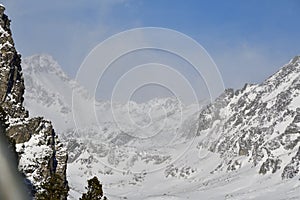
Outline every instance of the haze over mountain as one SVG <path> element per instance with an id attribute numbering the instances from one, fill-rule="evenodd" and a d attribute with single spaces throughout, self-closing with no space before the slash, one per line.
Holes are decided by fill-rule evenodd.
<path id="1" fill-rule="evenodd" d="M 18 181 L 22 180 L 27 187 L 28 196 L 7 184 L 12 178 L 3 171 L 0 177 L 0 198 L 5 200 L 7 196 L 22 195 L 17 198 L 49 199 L 49 196 L 43 197 L 49 186 L 56 199 L 78 199 L 85 190 L 86 181 L 95 175 L 102 181 L 105 195 L 110 199 L 154 200 L 181 199 L 300 199 L 300 56 L 296 56 L 274 74 L 259 84 L 246 84 L 241 90 L 226 89 L 218 98 L 211 102 L 205 100 L 191 104 L 185 104 L 176 97 L 156 98 L 140 103 L 130 101 L 125 103 L 106 101 L 98 101 L 81 85 L 67 76 L 56 61 L 50 55 L 35 55 L 21 60 L 21 56 L 16 50 L 10 27 L 10 20 L 4 13 L 5 8 L 0 4 L 0 132 L 2 137 L 8 140 L 7 146 L 1 146 L 0 158 L 11 159 L 10 163 L 0 163 L 2 169 L 10 164 L 12 169 L 17 168 L 22 175 Z M 2 149 L 11 151 L 10 158 L 4 156 Z"/>
<path id="2" fill-rule="evenodd" d="M 181 1 L 172 2 L 156 0 L 152 1 L 138 0 L 91 0 L 87 3 L 83 1 L 67 1 L 55 0 L 44 2 L 37 0 L 1 0 L 11 17 L 14 36 L 18 50 L 22 53 L 23 57 L 30 56 L 37 53 L 48 53 L 56 58 L 70 77 L 75 77 L 77 70 L 88 53 L 98 44 L 109 37 L 119 32 L 134 28 L 147 27 L 163 27 L 179 31 L 193 38 L 205 48 L 217 64 L 223 77 L 226 87 L 241 88 L 245 82 L 257 83 L 262 82 L 264 78 L 277 71 L 278 66 L 282 66 L 292 57 L 299 54 L 300 41 L 298 39 L 300 28 L 297 24 L 300 17 L 299 9 L 300 5 L 298 0 L 274 1 L 240 1 L 236 0 L 228 1 L 206 1 L 190 0 L 189 2 Z"/>
<path id="3" fill-rule="evenodd" d="M 70 199 L 77 199 L 84 190 L 83 182 L 94 175 L 99 176 L 104 185 L 104 189 L 109 199 L 197 199 L 202 196 L 208 199 L 218 199 L 222 198 L 235 199 L 263 199 L 267 198 L 280 199 L 292 199 L 299 198 L 300 136 L 299 120 L 300 112 L 299 108 L 300 102 L 300 57 L 296 57 L 262 83 L 256 85 L 246 84 L 243 89 L 235 91 L 228 89 L 214 103 L 203 102 L 203 105 L 182 105 L 174 98 L 154 99 L 148 102 L 139 104 L 130 101 L 130 115 L 136 126 L 127 118 L 127 106 L 120 104 L 116 104 L 111 107 L 110 102 L 96 102 L 95 105 L 98 121 L 90 120 L 92 111 L 90 104 L 94 105 L 94 100 L 79 84 L 67 77 L 50 55 L 37 55 L 23 59 L 23 65 L 26 89 L 24 103 L 32 115 L 43 115 L 50 119 L 68 145 L 69 158 L 67 172 L 70 188 Z M 71 98 L 72 88 L 81 91 L 78 102 L 82 102 L 80 119 L 82 123 L 76 127 L 73 121 Z M 112 115 L 112 108 L 116 113 L 118 122 Z"/>

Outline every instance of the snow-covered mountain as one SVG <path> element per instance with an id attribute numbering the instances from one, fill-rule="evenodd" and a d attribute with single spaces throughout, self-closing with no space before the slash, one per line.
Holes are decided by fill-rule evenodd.
<path id="1" fill-rule="evenodd" d="M 300 183 L 299 179 L 300 159 L 300 116 L 300 57 L 296 57 L 283 67 L 275 74 L 259 85 L 252 85 L 246 84 L 243 89 L 236 91 L 228 89 L 213 103 L 203 107 L 204 102 L 200 105 L 182 105 L 176 98 L 154 99 L 148 102 L 140 104 L 130 101 L 128 105 L 116 103 L 112 106 L 110 102 L 96 102 L 79 84 L 67 77 L 56 62 L 48 55 L 36 55 L 23 60 L 25 83 L 27 89 L 25 93 L 25 104 L 32 115 L 43 115 L 52 120 L 67 144 L 69 152 L 68 175 L 69 184 L 71 188 L 69 199 L 77 199 L 84 190 L 84 182 L 96 174 L 104 184 L 104 190 L 109 199 L 196 199 L 293 199 L 300 198 Z M 73 120 L 72 101 L 72 90 L 80 91 L 75 100 L 81 103 L 79 107 L 83 108 L 80 116 L 76 116 L 78 121 L 84 121 L 84 126 L 76 127 Z M 95 111 L 97 120 L 91 119 L 91 112 Z"/>
<path id="2" fill-rule="evenodd" d="M 250 85 L 246 84 L 243 89 L 238 91 L 228 90 L 213 104 L 207 107 L 200 115 L 200 121 L 201 133 L 208 131 L 209 136 L 203 142 L 211 151 L 220 153 L 221 157 L 225 158 L 220 168 L 225 167 L 229 170 L 239 168 L 247 162 L 259 167 L 259 173 L 263 174 L 278 172 L 284 178 L 290 178 L 299 175 L 299 157 L 300 151 L 299 147 L 300 135 L 300 120 L 300 57 L 297 56 L 275 74 L 259 85 Z M 214 128 L 214 134 L 210 131 Z"/>
<path id="3" fill-rule="evenodd" d="M 148 102 L 140 104 L 133 102 L 129 102 L 128 106 L 120 103 L 115 103 L 112 105 L 109 101 L 96 102 L 79 84 L 67 77 L 50 55 L 36 55 L 24 59 L 22 64 L 26 87 L 24 105 L 30 109 L 31 116 L 38 116 L 42 114 L 52 121 L 54 125 L 68 144 L 69 150 L 68 176 L 71 189 L 75 194 L 76 198 L 83 192 L 84 188 L 82 181 L 87 179 L 90 175 L 95 174 L 101 176 L 101 171 L 110 170 L 116 168 L 124 172 L 129 173 L 152 170 L 153 166 L 148 164 L 152 162 L 154 166 L 159 167 L 167 165 L 172 161 L 171 157 L 178 155 L 174 145 L 186 146 L 186 143 L 190 143 L 196 132 L 197 117 L 199 109 L 198 105 L 191 105 L 187 106 L 183 105 L 175 98 L 154 99 Z M 78 127 L 74 120 L 72 110 L 72 90 L 80 91 L 76 97 L 76 101 L 82 103 L 78 106 L 82 109 L 78 121 L 86 121 L 83 126 Z M 94 105 L 98 117 L 97 120 L 91 119 L 93 112 Z M 85 167 L 89 163 L 98 165 L 96 167 Z M 96 163 L 103 162 L 104 166 Z M 77 170 L 81 168 L 85 170 Z"/>
<path id="4" fill-rule="evenodd" d="M 50 119 L 56 119 L 54 124 L 60 131 L 64 131 L 69 128 L 73 128 L 74 126 L 73 120 L 68 120 L 72 118 L 71 108 L 72 98 L 72 90 L 76 87 L 78 87 L 74 81 L 67 77 L 58 64 L 54 61 L 52 57 L 48 55 L 38 55 L 29 57 L 22 60 L 22 65 L 24 78 L 26 81 L 25 99 L 24 105 L 30 109 L 30 116 L 38 116 L 42 113 Z"/>

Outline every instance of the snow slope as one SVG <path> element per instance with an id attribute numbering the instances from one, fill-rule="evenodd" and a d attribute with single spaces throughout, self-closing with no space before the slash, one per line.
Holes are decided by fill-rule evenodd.
<path id="1" fill-rule="evenodd" d="M 140 104 L 130 101 L 128 105 L 116 103 L 112 105 L 108 102 L 95 102 L 91 96 L 73 80 L 67 77 L 56 62 L 49 55 L 37 55 L 24 59 L 23 64 L 26 89 L 25 96 L 25 105 L 32 115 L 42 115 L 51 120 L 58 131 L 63 137 L 68 146 L 69 155 L 68 172 L 68 180 L 71 189 L 69 199 L 78 199 L 83 191 L 87 179 L 95 175 L 103 182 L 105 195 L 110 199 L 127 199 L 140 200 L 175 199 L 296 199 L 300 198 L 300 183 L 299 179 L 300 155 L 299 143 L 300 137 L 299 125 L 300 113 L 299 87 L 300 71 L 299 57 L 295 58 L 278 72 L 259 85 L 247 85 L 240 91 L 227 90 L 213 103 L 203 108 L 204 102 L 199 105 L 182 105 L 176 98 L 154 99 L 148 102 Z M 80 115 L 75 118 L 83 124 L 75 126 L 72 110 L 72 90 L 80 91 L 76 98 L 81 111 Z M 94 110 L 97 117 L 91 117 Z"/>

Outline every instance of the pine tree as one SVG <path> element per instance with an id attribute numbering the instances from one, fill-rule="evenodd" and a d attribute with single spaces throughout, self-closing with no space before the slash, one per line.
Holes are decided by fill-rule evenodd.
<path id="1" fill-rule="evenodd" d="M 42 184 L 42 188 L 43 190 L 42 192 L 37 194 L 36 197 L 37 200 L 61 200 L 65 198 L 68 194 L 68 188 L 65 187 L 65 182 L 61 177 L 61 176 L 55 173 L 51 175 L 51 176 L 46 182 Z"/>
<path id="2" fill-rule="evenodd" d="M 84 193 L 80 199 L 81 200 L 106 200 L 108 199 L 104 196 L 103 195 L 102 185 L 100 183 L 97 177 L 96 176 L 89 180 L 88 181 L 88 187 L 86 187 L 87 191 L 87 193 Z"/>

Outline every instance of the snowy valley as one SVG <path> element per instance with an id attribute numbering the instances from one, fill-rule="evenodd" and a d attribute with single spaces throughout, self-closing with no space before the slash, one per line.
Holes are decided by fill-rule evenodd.
<path id="1" fill-rule="evenodd" d="M 37 55 L 23 59 L 22 65 L 25 82 L 25 106 L 30 112 L 31 117 L 42 115 L 51 120 L 61 139 L 67 146 L 69 156 L 67 170 L 67 178 L 70 186 L 69 199 L 78 199 L 84 190 L 84 182 L 96 174 L 103 184 L 105 195 L 110 199 L 233 199 L 295 199 L 300 198 L 299 170 L 300 166 L 300 95 L 300 58 L 296 57 L 261 84 L 255 85 L 246 84 L 243 89 L 236 91 L 228 89 L 214 102 L 210 104 L 204 101 L 197 105 L 183 105 L 175 98 L 154 99 L 144 103 L 129 102 L 129 112 L 126 105 L 116 103 L 111 106 L 111 102 L 97 101 L 82 87 L 66 75 L 52 57 L 47 55 Z M 74 90 L 79 91 L 76 100 L 80 108 L 72 108 L 72 94 Z M 75 116 L 80 123 L 74 123 L 73 109 L 80 109 L 81 116 Z M 132 119 L 136 125 L 132 127 Z M 95 117 L 90 117 L 95 113 Z"/>
<path id="2" fill-rule="evenodd" d="M 86 190 L 86 181 L 97 176 L 103 186 L 104 195 L 110 200 L 189 200 L 209 199 L 213 200 L 226 199 L 238 200 L 251 199 L 279 199 L 285 200 L 300 199 L 300 56 L 295 57 L 260 84 L 247 84 L 240 90 L 227 89 L 214 101 L 203 100 L 192 104 L 185 104 L 175 97 L 155 98 L 139 104 L 133 100 L 125 103 L 103 100 L 99 100 L 79 83 L 67 75 L 52 56 L 44 54 L 22 58 L 16 49 L 10 27 L 10 20 L 4 12 L 6 8 L 0 3 L 0 118 L 1 148 L 8 152 L 0 151 L 1 168 L 7 168 L 14 176 L 4 173 L 0 177 L 0 199 L 18 194 L 20 199 L 48 199 L 42 195 L 49 187 L 56 199 L 78 200 Z M 22 192 L 10 187 L 8 178 L 14 179 L 18 174 L 23 182 L 14 185 L 20 185 Z"/>

